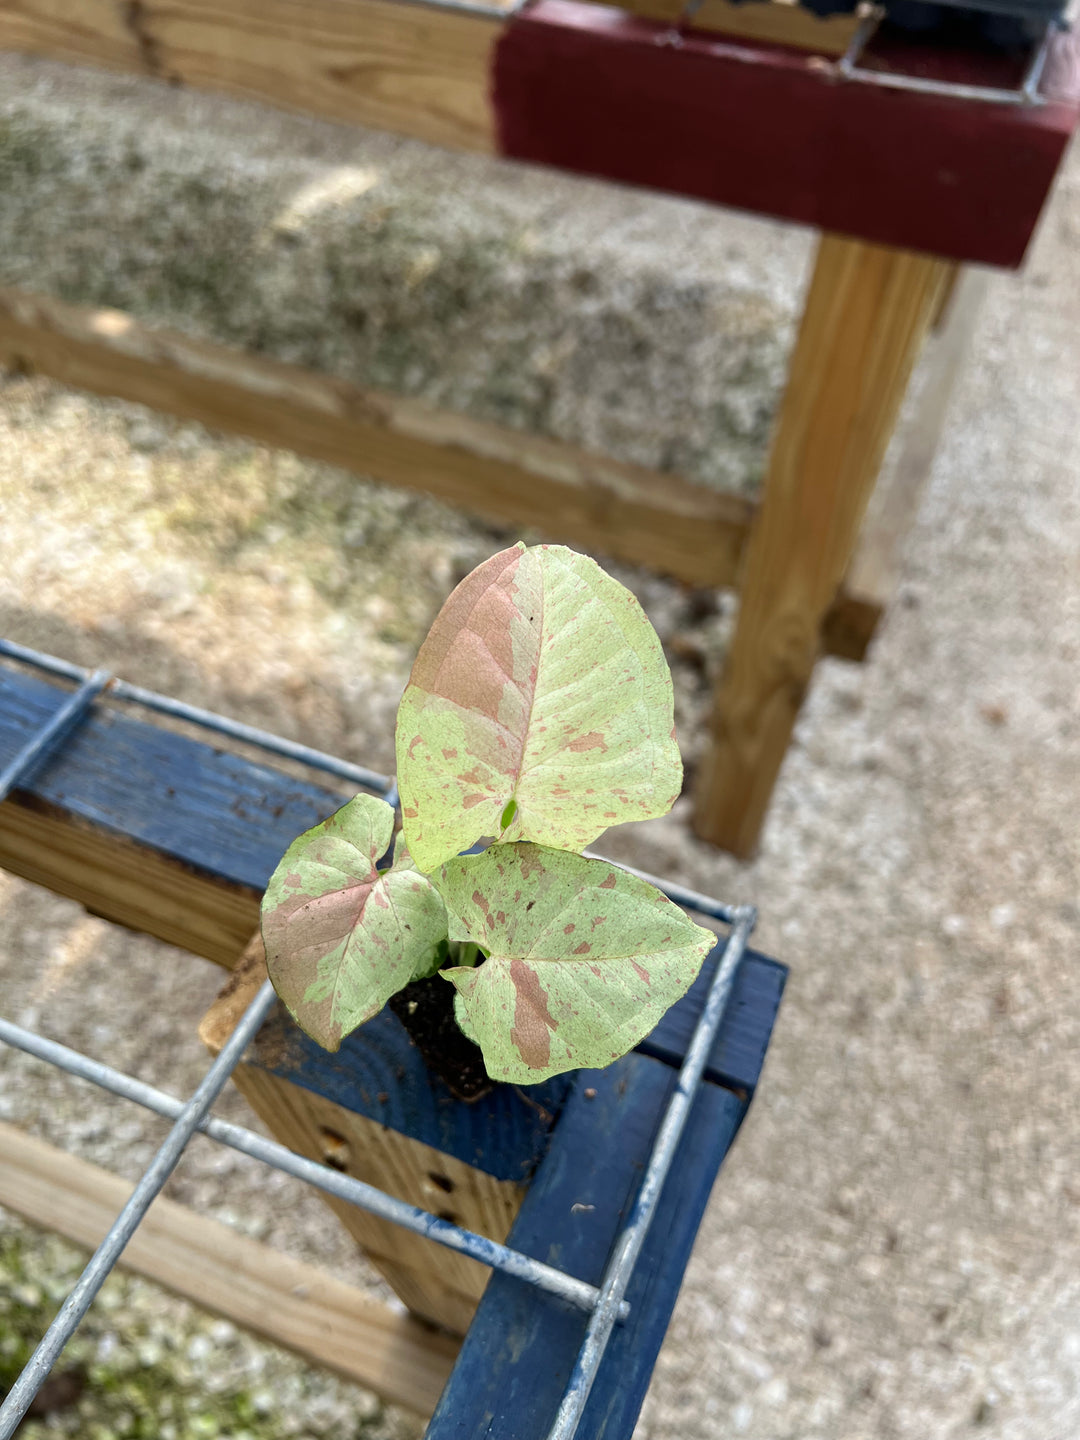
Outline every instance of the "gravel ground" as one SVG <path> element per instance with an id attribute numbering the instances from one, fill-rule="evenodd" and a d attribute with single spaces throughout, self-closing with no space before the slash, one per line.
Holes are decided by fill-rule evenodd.
<path id="1" fill-rule="evenodd" d="M 1080 461 L 1080 159 L 1075 152 L 1023 276 L 995 278 L 908 557 L 903 588 L 867 666 L 821 665 L 785 766 L 758 859 L 743 866 L 692 839 L 683 801 L 668 818 L 606 837 L 607 852 L 762 909 L 759 944 L 792 965 L 792 978 L 759 1097 L 714 1195 L 639 1428 L 638 1440 L 747 1436 L 754 1440 L 1072 1440 L 1080 1431 L 1080 1189 L 1074 1104 L 1080 1033 L 1080 844 L 1076 776 L 1080 737 Z M 0 389 L 1 630 L 13 637 L 385 767 L 395 704 L 417 642 L 453 579 L 507 538 L 430 503 L 361 485 L 341 474 L 23 378 Z M 221 978 L 208 965 L 86 917 L 76 906 L 0 876 L 0 1007 L 165 1086 L 189 1086 L 201 1062 L 193 1030 Z M 200 1144 L 169 1192 L 266 1240 L 378 1288 L 314 1200 Z M 1 1056 L 0 1112 L 57 1143 L 130 1175 L 160 1130 L 15 1057 Z M 222 1371 L 246 1419 L 214 1432 L 181 1423 L 180 1440 L 200 1434 L 367 1434 L 409 1423 L 263 1346 L 259 1415 L 243 1364 Z M 732 608 L 619 567 L 645 603 L 673 658 L 682 742 L 692 761 Z M 665 262 L 665 231 L 649 201 L 567 184 L 565 204 L 625 206 L 610 252 L 630 275 Z M 17 1240 L 46 1299 L 70 1259 L 11 1220 L 0 1233 Z M 153 1291 L 178 1356 L 212 1325 Z M 717 238 L 709 263 L 722 269 L 724 225 L 745 237 L 747 222 L 681 207 L 689 233 Z M 776 227 L 759 227 L 758 274 L 804 253 Z M 94 1394 L 80 1400 L 81 1434 L 104 1422 Z M 443 161 L 401 146 L 414 180 Z M 139 1325 L 134 1303 L 110 1323 L 115 1334 Z M 102 1437 L 141 1434 L 110 1417 Z"/>

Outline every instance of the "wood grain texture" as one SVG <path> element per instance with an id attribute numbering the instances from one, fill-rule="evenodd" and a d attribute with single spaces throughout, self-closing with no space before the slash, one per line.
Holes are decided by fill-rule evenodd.
<path id="1" fill-rule="evenodd" d="M 781 0 L 763 3 L 753 0 L 736 3 L 732 0 L 704 0 L 692 18 L 691 27 L 694 31 L 713 32 L 741 39 L 803 49 L 819 55 L 840 56 L 847 50 L 858 24 L 856 13 L 820 17 L 799 4 Z M 618 8 L 629 14 L 676 23 L 686 8 L 687 0 L 623 0 Z"/>
<path id="2" fill-rule="evenodd" d="M 552 1147 L 525 1199 L 509 1240 L 514 1247 L 598 1285 L 614 1240 L 637 1191 L 663 1107 L 675 1082 L 672 1069 L 636 1053 L 601 1071 L 584 1072 L 553 1135 Z M 631 1315 L 614 1330 L 578 1433 L 589 1440 L 625 1440 L 632 1434 L 717 1169 L 733 1141 L 747 1104 L 728 1090 L 705 1084 L 695 1100 L 685 1132 L 627 1294 Z M 452 1376 L 427 1431 L 425 1440 L 475 1440 L 479 1436 L 540 1440 L 548 1434 L 584 1334 L 584 1314 L 496 1273 L 492 1276 Z"/>
<path id="3" fill-rule="evenodd" d="M 385 1400 L 430 1414 L 451 1370 L 457 1348 L 454 1341 L 400 1315 L 323 1272 L 251 1240 L 219 1223 L 160 1196 L 122 1255 L 120 1265 L 153 1280 L 178 1295 L 371 1390 Z M 38 1227 L 54 1230 L 87 1249 L 96 1247 L 131 1193 L 131 1184 L 94 1165 L 67 1154 L 6 1124 L 0 1124 L 0 1203 Z"/>
<path id="4" fill-rule="evenodd" d="M 824 619 L 822 641 L 827 654 L 863 661 L 880 619 L 891 603 L 899 584 L 906 539 L 914 524 L 944 429 L 952 395 L 970 348 L 988 281 L 987 272 L 968 269 L 957 275 L 953 266 L 943 288 L 948 302 L 940 313 L 939 332 L 932 339 L 922 371 L 917 404 L 906 425 L 899 455 L 871 499 L 842 591 Z"/>
<path id="5" fill-rule="evenodd" d="M 280 1012 L 265 1026 L 254 1044 L 252 1058 L 234 1073 L 236 1085 L 277 1140 L 296 1152 L 364 1181 L 392 1195 L 495 1240 L 505 1240 L 525 1192 L 524 1182 L 497 1178 L 482 1167 L 426 1143 L 428 1104 L 411 1105 L 407 1097 L 416 1089 L 429 1101 L 433 1087 L 441 1094 L 449 1124 L 460 1130 L 467 1151 L 484 1128 L 484 1110 L 502 1105 L 510 1090 L 466 1105 L 456 1101 L 429 1074 L 402 1031 L 401 1064 L 386 1078 L 387 1092 L 367 1094 L 362 1064 L 357 1077 L 350 1073 L 350 1052 L 363 1053 L 365 1025 L 351 1037 L 352 1043 L 312 1072 L 295 1046 L 296 1026 Z M 489 1277 L 486 1267 L 336 1198 L 322 1196 L 412 1313 L 457 1335 L 464 1335 Z M 199 1027 L 202 1040 L 216 1054 L 267 975 L 261 938 L 253 937 L 238 968 Z M 355 1094 L 361 1112 L 319 1092 L 320 1079 L 332 1072 L 335 1094 Z M 361 1113 L 392 1100 L 398 1129 Z M 521 1110 L 527 1129 L 535 1128 L 535 1113 L 522 1105 Z M 491 1153 L 491 1164 L 505 1173 L 507 1156 Z M 493 1153 L 505 1126 L 498 1125 L 488 1144 Z M 408 1123 L 414 1113 L 421 1119 L 415 1133 Z"/>
<path id="6" fill-rule="evenodd" d="M 699 773 L 694 824 L 697 834 L 740 856 L 750 856 L 756 847 L 767 804 L 819 651 L 822 622 L 847 568 L 907 383 L 949 266 L 933 258 L 827 235 L 821 242 L 767 470 L 761 511 L 749 548 L 737 629 L 718 692 L 712 724 L 713 743 Z"/>
<path id="7" fill-rule="evenodd" d="M 153 70 L 146 60 L 137 25 L 132 23 L 131 11 L 138 8 L 111 0 L 80 0 L 76 6 L 61 0 L 5 0 L 0 9 L 0 49 L 38 55 L 75 64 L 89 64 L 115 70 L 144 72 Z"/>
<path id="8" fill-rule="evenodd" d="M 229 967 L 235 964 L 258 921 L 259 899 L 269 877 L 291 839 L 342 804 L 342 795 L 100 704 L 53 757 L 44 762 L 0 807 L 0 867 L 74 898 L 105 918 L 148 933 Z M 63 703 L 67 689 L 5 667 L 0 670 L 0 765 L 11 758 Z"/>
<path id="9" fill-rule="evenodd" d="M 92 392 L 137 401 L 161 411 L 357 471 L 381 481 L 425 492 L 494 520 L 535 529 L 552 538 L 662 571 L 694 585 L 730 585 L 736 579 L 753 511 L 751 502 L 564 444 L 442 411 L 410 398 L 360 388 L 332 378 L 143 325 L 120 312 L 72 307 L 47 297 L 0 290 L 0 365 L 41 373 Z"/>
<path id="10" fill-rule="evenodd" d="M 446 147 L 490 151 L 494 142 L 487 88 L 491 49 L 501 27 L 501 21 L 386 0 L 109 0 L 84 0 L 68 5 L 54 0 L 8 0 L 0 9 L 0 48 L 134 73 L 251 99 L 333 120 L 379 128 Z"/>
<path id="11" fill-rule="evenodd" d="M 753 1094 L 760 1077 L 766 1051 L 786 983 L 787 967 L 754 951 L 747 951 L 740 962 L 723 1018 L 705 1068 L 705 1081 L 733 1090 L 745 1098 Z M 636 1052 L 657 1058 L 677 1069 L 681 1066 L 713 980 L 720 951 L 720 946 L 707 958 L 700 975 L 685 996 L 667 1012 L 653 1031 L 636 1048 Z"/>
<path id="12" fill-rule="evenodd" d="M 156 938 L 230 969 L 235 964 L 259 916 L 259 893 L 206 876 L 170 857 L 78 819 L 62 808 L 42 807 L 18 794 L 0 806 L 0 869 L 81 903 L 92 914 Z"/>
<path id="13" fill-rule="evenodd" d="M 328 1164 L 381 1190 L 495 1240 L 505 1240 L 524 1190 L 510 1182 L 498 1181 L 454 1158 L 377 1124 L 255 1065 L 241 1065 L 234 1077 L 237 1087 L 277 1140 L 299 1154 Z M 478 1263 L 332 1196 L 321 1196 L 412 1313 L 455 1334 L 464 1336 L 488 1278 L 489 1271 Z"/>

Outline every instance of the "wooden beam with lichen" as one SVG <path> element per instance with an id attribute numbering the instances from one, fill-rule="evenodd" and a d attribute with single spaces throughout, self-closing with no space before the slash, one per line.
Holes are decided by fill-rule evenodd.
<path id="1" fill-rule="evenodd" d="M 39 373 L 91 392 L 143 403 L 157 410 L 353 470 L 383 482 L 421 491 L 497 522 L 531 529 L 600 554 L 652 567 L 692 585 L 728 586 L 735 583 L 753 512 L 752 502 L 563 443 L 505 428 L 386 391 L 380 391 L 146 325 L 119 311 L 70 306 L 46 296 L 0 290 L 0 366 Z"/>

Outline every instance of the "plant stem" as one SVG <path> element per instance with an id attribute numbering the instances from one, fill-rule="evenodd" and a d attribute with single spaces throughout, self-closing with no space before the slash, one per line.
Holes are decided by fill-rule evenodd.
<path id="1" fill-rule="evenodd" d="M 461 941 L 463 942 L 450 942 L 450 961 L 459 966 L 470 968 L 474 968 L 481 958 L 487 958 L 479 945 L 473 942 Z"/>

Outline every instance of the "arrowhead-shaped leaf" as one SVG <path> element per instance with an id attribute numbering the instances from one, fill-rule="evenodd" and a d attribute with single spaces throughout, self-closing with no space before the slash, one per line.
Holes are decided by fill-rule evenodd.
<path id="1" fill-rule="evenodd" d="M 405 835 L 420 870 L 428 872 L 488 834 L 579 851 L 612 824 L 664 815 L 680 791 L 682 768 L 674 738 L 672 685 L 659 641 L 635 597 L 590 559 L 560 546 L 519 546 L 497 554 L 467 576 L 448 599 L 419 652 L 397 716 L 397 764 Z"/>
<path id="2" fill-rule="evenodd" d="M 665 1011 L 688 990 L 716 939 L 647 883 L 602 861 L 527 843 L 493 846 L 481 854 L 451 859 L 434 877 L 447 904 L 451 938 L 473 940 L 490 954 L 477 968 L 456 967 L 439 972 L 456 986 L 455 1013 L 462 1030 L 480 1046 L 491 1078 L 526 1085 L 573 1068 L 606 1066 L 648 1035 Z"/>
<path id="3" fill-rule="evenodd" d="M 303 1029 L 328 1050 L 337 1050 L 344 1036 L 382 1009 L 388 999 L 415 978 L 430 971 L 433 953 L 448 933 L 444 904 L 431 882 L 411 866 L 404 851 L 390 870 L 379 873 L 375 866 L 391 842 L 394 812 L 383 800 L 359 794 L 330 818 L 298 838 L 287 851 L 271 879 L 262 903 L 262 930 L 269 974 L 281 999 Z"/>

